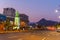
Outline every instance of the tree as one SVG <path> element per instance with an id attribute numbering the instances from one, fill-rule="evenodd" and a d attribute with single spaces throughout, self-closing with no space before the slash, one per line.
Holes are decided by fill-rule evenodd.
<path id="1" fill-rule="evenodd" d="M 5 30 L 9 30 L 10 25 L 11 27 L 10 18 L 8 17 L 7 16 L 5 26 Z"/>

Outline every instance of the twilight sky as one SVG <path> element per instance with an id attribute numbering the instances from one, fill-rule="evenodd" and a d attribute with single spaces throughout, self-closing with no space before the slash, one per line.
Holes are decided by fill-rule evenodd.
<path id="1" fill-rule="evenodd" d="M 59 15 L 60 12 L 57 13 L 56 14 L 55 10 L 60 8 L 59 6 L 60 4 L 60 0 L 0 0 L 0 13 L 4 12 L 3 11 L 3 8 L 11 7 L 14 8 L 20 12 L 18 13 L 24 13 L 29 16 L 29 20 L 32 22 L 36 22 L 40 20 L 42 18 L 44 18 L 48 20 L 60 21 L 60 19 L 57 17 L 60 16 L 60 13 Z"/>

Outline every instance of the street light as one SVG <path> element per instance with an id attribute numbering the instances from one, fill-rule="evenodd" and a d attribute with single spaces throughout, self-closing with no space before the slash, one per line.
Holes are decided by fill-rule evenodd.
<path id="1" fill-rule="evenodd" d="M 60 19 L 60 15 L 58 18 Z"/>
<path id="2" fill-rule="evenodd" d="M 60 11 L 60 7 L 54 11 L 56 12 L 54 13 L 58 13 L 59 15 Z M 60 15 L 58 17 L 60 20 Z"/>
<path id="3" fill-rule="evenodd" d="M 54 11 L 57 13 L 60 11 L 56 10 Z"/>

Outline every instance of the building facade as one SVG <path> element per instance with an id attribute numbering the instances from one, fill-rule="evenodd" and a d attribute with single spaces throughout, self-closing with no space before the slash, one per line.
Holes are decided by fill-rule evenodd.
<path id="1" fill-rule="evenodd" d="M 25 21 L 27 24 L 29 21 L 29 16 L 28 16 L 25 14 L 20 14 L 20 19 L 21 21 Z"/>
<path id="2" fill-rule="evenodd" d="M 29 28 L 29 24 L 28 26 L 29 20 L 29 16 L 28 16 L 25 14 L 20 14 L 20 29 L 24 30 L 28 30 Z"/>
<path id="3" fill-rule="evenodd" d="M 0 20 L 1 22 L 6 20 L 6 16 L 2 14 L 0 14 Z"/>
<path id="4" fill-rule="evenodd" d="M 8 17 L 15 17 L 15 9 L 13 8 L 4 8 L 3 10 L 3 14 Z"/>

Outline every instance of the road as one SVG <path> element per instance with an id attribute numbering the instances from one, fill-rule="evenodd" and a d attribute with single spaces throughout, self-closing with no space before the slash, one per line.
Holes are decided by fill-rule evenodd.
<path id="1" fill-rule="evenodd" d="M 19 33 L 15 32 L 17 33 L 13 32 L 15 33 L 10 33 L 0 34 L 0 40 L 60 40 L 60 33 L 59 33 L 55 31 L 36 31 L 32 32 L 17 32 Z"/>

